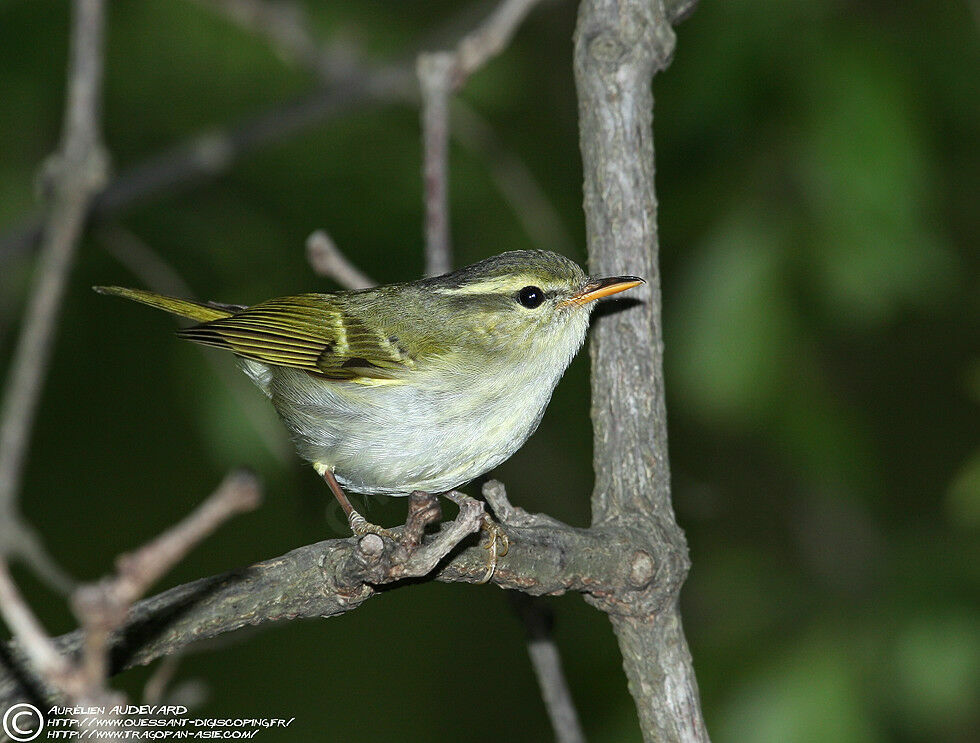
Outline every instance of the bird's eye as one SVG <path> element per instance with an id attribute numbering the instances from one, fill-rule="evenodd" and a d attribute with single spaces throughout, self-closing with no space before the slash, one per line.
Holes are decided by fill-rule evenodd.
<path id="1" fill-rule="evenodd" d="M 532 309 L 536 308 L 542 304 L 545 298 L 545 294 L 543 290 L 536 286 L 525 286 L 518 293 L 517 298 L 520 304 L 528 309 Z"/>

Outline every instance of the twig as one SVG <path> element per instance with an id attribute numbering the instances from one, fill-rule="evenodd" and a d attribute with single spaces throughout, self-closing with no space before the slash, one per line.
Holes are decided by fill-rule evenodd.
<path id="1" fill-rule="evenodd" d="M 146 159 L 123 173 L 98 195 L 91 207 L 89 217 L 99 219 L 161 193 L 171 192 L 225 172 L 242 156 L 261 147 L 281 140 L 353 109 L 357 106 L 377 102 L 415 102 L 418 96 L 414 70 L 415 53 L 404 60 L 368 70 L 347 68 L 332 62 L 330 53 L 322 53 L 316 66 L 324 86 L 310 94 L 289 102 L 272 106 L 260 114 L 223 129 L 201 133 Z M 42 232 L 42 221 L 33 216 L 7 232 L 0 240 L 0 263 L 14 255 L 32 249 Z M 429 36 L 435 40 L 457 36 L 456 29 L 472 16 L 472 7 L 467 5 Z M 267 33 L 265 25 L 258 23 L 250 27 L 275 41 L 277 36 Z M 288 48 L 279 48 L 279 52 L 285 56 L 293 56 Z M 296 33 L 309 35 L 302 27 Z M 229 4 L 234 0 L 218 0 Z M 323 77 L 329 71 L 331 77 Z"/>
<path id="2" fill-rule="evenodd" d="M 36 618 L 21 595 L 10 575 L 6 560 L 0 555 L 0 614 L 18 641 L 41 675 L 47 679 L 60 679 L 52 685 L 59 686 L 60 680 L 68 675 L 70 666 L 66 658 L 61 655 Z"/>
<path id="3" fill-rule="evenodd" d="M 446 52 L 419 54 L 417 66 L 422 102 L 421 119 L 423 143 L 423 181 L 425 212 L 425 275 L 430 276 L 440 275 L 448 272 L 452 266 L 450 236 L 448 196 L 448 176 L 449 98 L 454 65 L 453 54 Z"/>
<path id="4" fill-rule="evenodd" d="M 377 284 L 347 259 L 327 233 L 323 230 L 317 230 L 310 235 L 306 241 L 307 257 L 309 262 L 315 273 L 334 280 L 346 289 L 354 290 L 368 288 Z"/>
<path id="5" fill-rule="evenodd" d="M 299 100 L 273 106 L 263 114 L 226 129 L 195 136 L 143 161 L 122 174 L 100 193 L 90 209 L 89 217 L 102 218 L 120 211 L 133 204 L 225 172 L 242 156 L 253 150 L 282 140 L 303 129 L 314 126 L 361 105 L 377 100 L 406 102 L 418 100 L 411 63 L 386 65 L 364 76 L 350 75 L 340 79 L 331 79 L 331 88 L 320 90 Z M 32 250 L 42 233 L 43 220 L 34 214 L 0 236 L 0 266 L 13 256 Z M 666 5 L 669 20 L 673 23 L 687 17 L 696 5 L 696 0 L 670 0 Z M 472 5 L 467 7 L 431 36 L 437 39 L 448 36 L 472 14 Z"/>
<path id="6" fill-rule="evenodd" d="M 481 492 L 485 500 L 500 523 L 505 525 L 526 528 L 565 528 L 563 523 L 546 514 L 531 513 L 520 507 L 513 506 L 508 499 L 504 485 L 498 480 L 488 480 L 482 487 Z"/>
<path id="7" fill-rule="evenodd" d="M 181 522 L 135 552 L 120 557 L 117 561 L 117 576 L 107 587 L 115 603 L 128 605 L 143 595 L 148 588 L 167 572 L 196 545 L 223 523 L 236 514 L 256 509 L 261 500 L 261 493 L 255 476 L 246 472 L 237 472 L 228 476 L 210 497 Z"/>
<path id="8" fill-rule="evenodd" d="M 552 633 L 553 613 L 543 599 L 511 591 L 507 596 L 523 624 L 526 632 L 528 652 L 555 735 L 556 743 L 584 743 L 585 738 L 564 673 L 559 652 Z"/>
<path id="9" fill-rule="evenodd" d="M 307 21 L 304 9 L 296 3 L 280 0 L 276 2 L 268 2 L 264 0 L 198 0 L 199 3 L 223 14 L 239 25 L 255 33 L 260 33 L 273 41 L 273 48 L 283 59 L 295 61 L 304 66 L 315 68 L 320 64 L 322 55 L 318 46 L 307 29 Z"/>
<path id="10" fill-rule="evenodd" d="M 482 155 L 497 187 L 508 202 L 530 238 L 542 248 L 568 253 L 575 245 L 564 228 L 557 212 L 527 166 L 498 141 L 491 127 L 470 107 L 456 99 L 450 113 L 452 119 L 459 121 L 459 126 L 447 127 L 454 138 L 465 147 Z M 246 29 L 266 39 L 280 57 L 293 61 L 319 76 L 323 84 L 328 85 L 340 78 L 355 77 L 363 63 L 347 48 L 334 42 L 322 49 L 317 43 L 302 9 L 290 3 L 271 3 L 264 0 L 198 0 L 204 5 L 218 10 Z M 406 102 L 416 103 L 417 91 L 407 83 L 403 88 L 387 90 L 394 99 L 401 95 Z M 448 225 L 438 224 L 438 235 L 433 234 L 433 242 L 448 244 Z M 437 214 L 445 213 L 446 193 L 432 197 L 444 206 L 437 208 Z M 443 273 L 451 267 L 443 261 L 441 265 L 433 267 L 430 272 Z M 446 184 L 446 173 L 433 173 L 436 183 Z M 444 143 L 433 142 L 433 150 L 443 149 Z M 440 248 L 433 256 L 433 261 L 445 254 Z M 339 277 L 333 277 L 349 288 L 355 288 Z M 503 19 L 515 22 L 519 20 L 510 14 Z M 466 48 L 486 47 L 470 43 Z M 324 275 L 331 275 L 329 267 Z M 466 56 L 472 61 L 472 52 Z"/>
<path id="11" fill-rule="evenodd" d="M 117 177 L 94 199 L 88 216 L 97 220 L 116 213 L 134 204 L 161 194 L 174 192 L 225 172 L 241 157 L 259 148 L 282 140 L 363 105 L 379 101 L 404 100 L 413 85 L 410 68 L 405 64 L 382 67 L 363 76 L 335 81 L 334 85 L 297 100 L 273 106 L 261 114 L 228 128 L 199 134 L 144 160 Z M 7 232 L 0 241 L 0 261 L 31 248 L 40 235 L 41 225 L 37 219 L 30 219 Z"/>
<path id="12" fill-rule="evenodd" d="M 539 0 L 503 0 L 480 27 L 462 39 L 454 54 L 453 89 L 458 90 L 472 74 L 504 49 L 520 24 Z"/>
<path id="13" fill-rule="evenodd" d="M 267 112 L 231 128 L 199 134 L 141 162 L 118 177 L 95 199 L 89 216 L 98 220 L 123 210 L 133 204 L 224 173 L 244 154 L 372 101 L 415 103 L 419 97 L 411 67 L 403 63 L 365 70 L 351 54 L 334 54 L 332 46 L 311 57 L 315 44 L 303 23 L 303 14 L 279 13 L 277 8 L 259 12 L 252 6 L 269 4 L 246 0 L 202 0 L 204 4 L 225 9 L 227 15 L 256 33 L 266 36 L 280 55 L 297 61 L 317 73 L 326 87 L 301 100 L 273 107 Z M 559 234 L 556 216 L 526 167 L 513 165 L 520 162 L 512 154 L 501 157 L 502 151 L 488 136 L 485 126 L 472 135 L 458 128 L 453 133 L 467 148 L 484 145 L 494 179 L 530 235 L 540 246 L 554 249 L 570 243 L 567 235 Z M 0 263 L 30 248 L 41 232 L 37 219 L 29 219 L 0 236 Z M 454 19 L 432 37 L 444 38 L 463 23 Z M 259 20 L 264 12 L 277 13 L 275 22 L 267 25 Z M 468 8 L 460 15 L 468 20 L 472 10 Z M 466 116 L 463 127 L 474 121 L 473 116 Z M 295 26 L 280 29 L 291 19 Z"/>
<path id="14" fill-rule="evenodd" d="M 425 210 L 425 274 L 431 276 L 448 272 L 452 266 L 448 198 L 449 96 L 466 82 L 469 76 L 502 50 L 509 41 L 517 27 L 538 0 L 503 0 L 478 28 L 464 37 L 454 50 L 419 54 L 416 68 L 420 84 L 422 104 L 423 172 Z"/>
<path id="15" fill-rule="evenodd" d="M 199 542 L 232 515 L 255 508 L 261 499 L 256 477 L 246 473 L 234 473 L 227 477 L 215 492 L 181 522 L 138 550 L 117 560 L 117 575 L 78 588 L 72 596 L 72 605 L 81 624 L 81 656 L 73 661 L 51 641 L 23 599 L 10 577 L 5 561 L 0 557 L 0 612 L 26 655 L 36 669 L 40 680 L 69 699 L 72 704 L 85 705 L 101 700 L 119 698 L 105 687 L 109 672 L 109 642 L 113 632 L 126 622 L 130 607 L 146 590 Z"/>
<path id="16" fill-rule="evenodd" d="M 50 582 L 64 589 L 72 583 L 46 555 L 33 531 L 25 531 L 11 540 L 10 532 L 24 527 L 15 502 L 20 489 L 23 467 L 31 436 L 36 411 L 52 347 L 57 320 L 78 241 L 92 196 L 100 190 L 106 179 L 107 158 L 100 139 L 100 119 L 103 52 L 104 0 L 77 0 L 73 3 L 70 59 L 62 142 L 58 152 L 45 167 L 51 190 L 51 204 L 43 231 L 41 253 L 36 277 L 19 336 L 4 397 L 0 425 L 0 520 L 7 534 L 0 535 L 0 550 L 23 557 L 31 556 L 30 563 Z"/>

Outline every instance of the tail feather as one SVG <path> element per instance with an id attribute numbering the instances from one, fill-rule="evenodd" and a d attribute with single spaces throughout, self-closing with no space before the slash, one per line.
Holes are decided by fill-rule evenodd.
<path id="1" fill-rule="evenodd" d="M 229 317 L 235 312 L 230 309 L 194 301 L 169 297 L 145 290 L 131 289 L 119 287 L 95 286 L 93 290 L 101 294 L 118 296 L 164 310 L 170 313 L 201 322 L 206 322 Z"/>

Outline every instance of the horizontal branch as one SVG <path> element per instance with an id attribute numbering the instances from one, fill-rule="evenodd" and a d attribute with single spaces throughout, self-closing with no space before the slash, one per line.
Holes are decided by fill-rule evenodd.
<path id="1" fill-rule="evenodd" d="M 245 627 L 299 618 L 334 617 L 355 609 L 378 592 L 377 584 L 368 583 L 376 569 L 364 563 L 379 560 L 374 547 L 377 536 L 337 539 L 308 545 L 252 566 L 185 584 L 134 604 L 123 627 L 110 639 L 113 671 L 146 664 L 192 645 Z M 646 613 L 650 607 L 635 607 L 634 598 L 650 595 L 646 590 L 655 575 L 655 564 L 647 553 L 634 549 L 639 536 L 624 528 L 577 529 L 548 519 L 543 526 L 503 525 L 511 546 L 506 556 L 500 558 L 492 580 L 500 587 L 537 595 L 560 595 L 567 591 L 581 592 L 611 613 Z M 46 697 L 50 692 L 30 669 L 21 650 L 12 643 L 0 648 L 0 710 L 18 699 Z M 443 582 L 478 583 L 487 573 L 487 553 L 472 536 L 426 577 Z M 61 653 L 79 653 L 83 635 L 74 631 L 55 640 Z M 423 540 L 423 551 L 456 522 L 449 522 Z M 387 541 L 382 561 L 391 557 Z"/>

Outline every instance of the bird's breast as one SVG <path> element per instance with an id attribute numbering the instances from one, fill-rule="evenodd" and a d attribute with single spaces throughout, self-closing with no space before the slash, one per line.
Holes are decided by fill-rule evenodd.
<path id="1" fill-rule="evenodd" d="M 545 377 L 530 363 L 500 375 L 465 370 L 420 372 L 404 383 L 373 386 L 323 380 L 293 369 L 274 369 L 269 395 L 289 430 L 301 457 L 332 467 L 343 484 L 356 492 L 404 494 L 416 490 L 439 492 L 452 489 L 488 471 L 510 457 L 537 428 L 558 378 Z"/>

